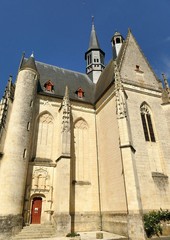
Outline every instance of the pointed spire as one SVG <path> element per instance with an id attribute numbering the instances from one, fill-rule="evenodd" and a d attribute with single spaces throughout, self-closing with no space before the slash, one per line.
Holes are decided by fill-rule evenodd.
<path id="1" fill-rule="evenodd" d="M 37 72 L 38 72 L 37 69 L 35 61 L 34 54 L 32 53 L 30 57 L 26 60 L 24 59 L 22 64 L 20 70 L 27 69 L 31 69 Z"/>
<path id="2" fill-rule="evenodd" d="M 94 16 L 92 16 L 92 28 L 90 37 L 89 46 L 88 50 L 95 49 L 100 49 L 99 41 L 98 40 L 95 29 L 94 22 Z"/>
<path id="3" fill-rule="evenodd" d="M 63 115 L 62 119 L 63 117 L 62 124 L 62 132 L 66 132 L 70 131 L 70 106 L 69 95 L 68 86 L 66 86 L 65 91 L 65 93 L 62 104 L 63 110 Z"/>
<path id="4" fill-rule="evenodd" d="M 89 46 L 88 50 L 85 54 L 86 66 L 86 72 L 92 81 L 95 83 L 98 81 L 99 77 L 105 66 L 104 65 L 104 60 L 105 54 L 101 49 L 99 45 L 99 44 L 96 33 L 94 25 L 94 17 L 92 17 L 92 28 L 90 38 Z"/>

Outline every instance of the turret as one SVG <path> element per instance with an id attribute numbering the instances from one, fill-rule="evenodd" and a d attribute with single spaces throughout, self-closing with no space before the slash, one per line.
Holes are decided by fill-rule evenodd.
<path id="1" fill-rule="evenodd" d="M 92 19 L 92 28 L 90 38 L 89 47 L 86 53 L 85 52 L 86 68 L 86 72 L 87 74 L 94 83 L 97 83 L 99 77 L 105 66 L 104 65 L 104 61 L 105 53 L 101 50 L 98 39 L 96 33 L 94 23 L 94 19 Z"/>
<path id="2" fill-rule="evenodd" d="M 16 82 L 14 98 L 7 130 L 6 140 L 4 145 L 3 156 L 1 159 L 0 176 L 1 188 L 6 190 L 4 191 L 0 191 L 0 212 L 3 217 L 3 221 L 8 223 L 9 231 L 19 230 L 22 225 L 22 219 L 23 201 L 24 197 L 28 163 L 29 159 L 30 144 L 30 140 L 31 134 L 30 127 L 32 119 L 33 109 L 33 105 L 35 98 L 37 85 L 38 73 L 35 62 L 34 56 L 32 54 L 31 57 L 27 59 L 23 59 L 22 63 L 19 70 Z"/>
<path id="3" fill-rule="evenodd" d="M 113 53 L 113 59 L 115 59 L 118 55 L 120 51 L 122 45 L 124 41 L 124 39 L 120 33 L 116 31 L 111 40 Z"/>

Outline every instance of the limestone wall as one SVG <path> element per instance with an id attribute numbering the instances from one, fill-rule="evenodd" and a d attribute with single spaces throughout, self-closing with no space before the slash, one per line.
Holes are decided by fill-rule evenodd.
<path id="1" fill-rule="evenodd" d="M 128 96 L 128 109 L 132 136 L 134 147 L 136 151 L 135 155 L 135 159 L 137 168 L 137 173 L 139 180 L 141 200 L 142 200 L 142 206 L 144 211 L 163 208 L 164 209 L 169 209 L 170 199 L 170 188 L 169 184 L 170 170 L 169 162 L 170 148 L 170 143 L 166 140 L 170 138 L 168 127 L 168 122 L 166 118 L 166 112 L 164 108 L 161 104 L 160 93 L 149 92 L 149 90 L 144 90 L 138 91 L 133 89 L 133 91 L 128 90 L 126 92 Z M 140 106 L 144 101 L 148 104 L 150 108 L 154 132 L 155 134 L 156 142 L 146 141 L 144 135 L 143 128 L 141 120 L 140 111 Z"/>
<path id="2" fill-rule="evenodd" d="M 58 231 L 67 231 L 69 221 L 72 221 L 72 227 L 76 227 L 76 231 L 100 229 L 99 206 L 98 175 L 97 157 L 96 148 L 95 112 L 91 105 L 82 104 L 71 102 L 71 158 L 62 156 L 62 121 L 61 100 L 54 98 L 49 99 L 48 97 L 39 95 L 35 103 L 34 116 L 33 118 L 34 124 L 32 131 L 32 143 L 30 161 L 36 162 L 41 161 L 51 161 L 52 164 L 57 164 L 54 168 L 53 185 L 53 199 L 51 208 L 54 213 L 54 223 L 57 222 L 57 227 Z M 71 214 L 72 218 L 68 220 L 68 214 Z"/>
<path id="3" fill-rule="evenodd" d="M 130 81 L 133 83 L 132 84 L 144 86 L 148 86 L 148 87 L 156 89 L 160 89 L 161 85 L 159 81 L 156 78 L 149 64 L 143 54 L 139 46 L 134 38 L 132 34 L 129 34 L 127 41 L 127 45 L 123 59 L 123 62 L 121 68 L 121 77 L 126 81 Z"/>
<path id="4" fill-rule="evenodd" d="M 126 217 L 127 209 L 125 197 L 125 191 L 124 184 L 122 163 L 120 150 L 119 143 L 119 132 L 117 119 L 116 112 L 116 103 L 114 94 L 114 90 L 112 87 L 107 93 L 101 100 L 101 102 L 97 104 L 97 118 L 96 116 L 97 124 L 98 150 L 99 170 L 101 202 L 102 218 L 102 224 L 103 230 L 114 232 L 121 234 L 125 234 L 127 230 L 126 225 Z"/>
<path id="5" fill-rule="evenodd" d="M 126 211 L 125 197 L 125 193 L 123 181 L 122 167 L 121 156 L 119 146 L 119 135 L 117 119 L 116 114 L 116 107 L 115 98 L 114 96 L 104 105 L 98 109 L 97 114 L 97 123 L 98 145 L 98 152 L 100 171 L 101 198 L 102 211 Z M 116 200 L 119 199 L 119 201 Z"/>

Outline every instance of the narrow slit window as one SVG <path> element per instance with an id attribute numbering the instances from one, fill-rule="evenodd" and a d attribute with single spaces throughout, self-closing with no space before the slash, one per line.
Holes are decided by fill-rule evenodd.
<path id="1" fill-rule="evenodd" d="M 30 129 L 30 122 L 28 122 L 27 125 L 27 131 L 31 130 Z"/>
<path id="2" fill-rule="evenodd" d="M 33 107 L 33 100 L 31 100 L 30 103 L 30 107 Z"/>
<path id="3" fill-rule="evenodd" d="M 27 151 L 28 150 L 24 149 L 23 156 L 24 160 L 26 157 Z"/>

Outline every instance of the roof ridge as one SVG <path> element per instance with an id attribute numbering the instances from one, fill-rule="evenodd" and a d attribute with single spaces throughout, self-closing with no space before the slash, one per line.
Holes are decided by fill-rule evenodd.
<path id="1" fill-rule="evenodd" d="M 51 64 L 49 64 L 42 62 L 36 60 L 35 62 L 41 64 L 53 67 L 59 69 L 69 72 L 78 73 L 78 74 L 86 76 L 88 79 L 88 75 L 87 77 L 86 73 L 82 73 L 77 71 L 72 70 L 61 67 L 56 66 Z M 25 59 L 27 59 L 26 57 Z"/>
<path id="2" fill-rule="evenodd" d="M 125 40 L 120 51 L 120 54 L 118 56 L 116 62 L 117 60 L 119 71 L 122 65 L 125 54 L 129 40 L 131 31 L 130 30 L 129 28 L 128 31 L 128 32 Z"/>

